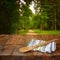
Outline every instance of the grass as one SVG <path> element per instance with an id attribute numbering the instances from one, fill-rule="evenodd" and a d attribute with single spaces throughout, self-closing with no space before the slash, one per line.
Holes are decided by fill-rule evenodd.
<path id="1" fill-rule="evenodd" d="M 27 34 L 28 30 L 18 30 L 18 34 Z"/>
<path id="2" fill-rule="evenodd" d="M 44 30 L 42 31 L 38 29 L 34 29 L 33 31 L 38 34 L 59 34 L 60 36 L 60 31 L 59 31 L 55 30 L 57 31 L 51 30 L 50 31 Z"/>

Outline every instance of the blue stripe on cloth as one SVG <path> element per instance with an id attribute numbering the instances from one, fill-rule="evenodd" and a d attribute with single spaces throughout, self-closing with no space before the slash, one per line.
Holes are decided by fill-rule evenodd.
<path id="1" fill-rule="evenodd" d="M 54 42 L 52 42 L 52 52 L 56 50 L 56 43 Z"/>
<path id="2" fill-rule="evenodd" d="M 31 40 L 30 41 L 27 46 L 32 46 L 32 45 L 34 41 L 33 39 Z"/>
<path id="3" fill-rule="evenodd" d="M 50 50 L 52 53 L 52 45 L 53 43 L 51 41 Z"/>
<path id="4" fill-rule="evenodd" d="M 45 51 L 46 46 L 47 45 L 43 46 L 42 50 Z"/>
<path id="5" fill-rule="evenodd" d="M 54 50 L 55 48 L 54 49 L 55 44 L 52 42 L 44 46 L 40 46 L 32 50 L 36 51 L 45 52 L 51 53 L 56 50 Z M 31 46 L 42 43 L 43 42 L 47 42 L 43 40 L 36 40 L 32 39 L 32 41 L 31 39 L 27 46 Z"/>
<path id="6" fill-rule="evenodd" d="M 45 50 L 46 46 L 44 45 L 43 47 L 42 45 L 41 52 L 45 52 Z M 44 42 L 46 41 L 41 41 Z"/>
<path id="7" fill-rule="evenodd" d="M 32 47 L 35 43 L 35 39 L 32 44 Z"/>

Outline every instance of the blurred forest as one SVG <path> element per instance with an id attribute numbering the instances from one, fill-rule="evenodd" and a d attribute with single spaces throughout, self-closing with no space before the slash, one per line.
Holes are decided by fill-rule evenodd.
<path id="1" fill-rule="evenodd" d="M 25 2 L 22 2 L 22 0 L 4 0 L 0 0 L 0 34 L 8 34 L 17 33 L 18 30 L 22 30 L 22 29 L 26 30 L 33 29 L 48 30 L 60 30 L 60 0 L 23 0 Z M 30 8 L 29 9 L 30 5 L 34 4 L 34 9 L 35 13 L 34 14 Z"/>

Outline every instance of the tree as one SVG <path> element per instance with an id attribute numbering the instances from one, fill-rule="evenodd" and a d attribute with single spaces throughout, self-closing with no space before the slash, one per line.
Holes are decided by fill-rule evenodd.
<path id="1" fill-rule="evenodd" d="M 20 9 L 20 18 L 19 23 L 20 29 L 29 29 L 30 27 L 30 19 L 32 16 L 32 12 L 27 5 L 22 3 Z"/>
<path id="2" fill-rule="evenodd" d="M 0 34 L 3 33 L 4 33 L 8 34 L 9 32 L 9 34 L 14 33 L 16 32 L 18 21 L 19 23 L 19 8 L 17 3 L 16 0 L 2 0 L 4 1 L 0 0 Z"/>

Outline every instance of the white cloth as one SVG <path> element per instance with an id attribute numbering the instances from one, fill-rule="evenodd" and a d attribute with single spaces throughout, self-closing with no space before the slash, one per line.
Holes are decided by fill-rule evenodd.
<path id="1" fill-rule="evenodd" d="M 44 46 L 40 46 L 32 50 L 36 51 L 45 52 L 51 53 L 55 51 L 56 49 L 56 43 L 54 42 L 52 42 Z M 32 41 L 31 39 L 27 46 L 31 46 L 42 43 L 43 42 L 47 42 L 44 40 L 36 40 L 32 39 Z"/>

